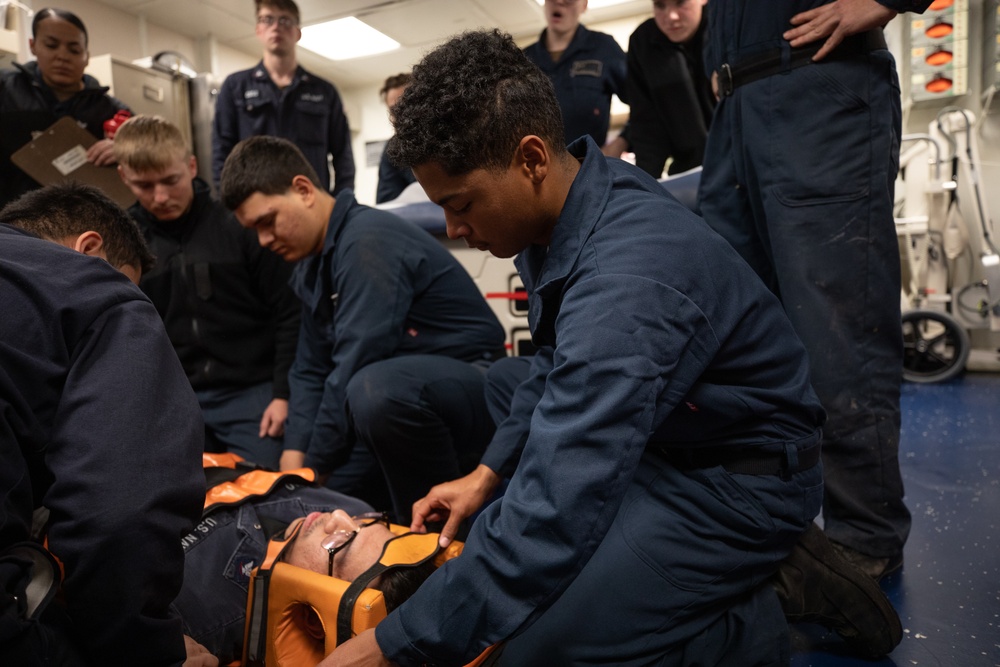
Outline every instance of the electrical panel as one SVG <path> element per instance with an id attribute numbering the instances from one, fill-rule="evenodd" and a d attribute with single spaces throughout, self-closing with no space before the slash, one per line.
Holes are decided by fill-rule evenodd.
<path id="1" fill-rule="evenodd" d="M 910 95 L 913 101 L 919 101 L 951 98 L 969 92 L 969 33 L 970 29 L 969 0 L 935 0 L 922 15 L 910 15 Z"/>

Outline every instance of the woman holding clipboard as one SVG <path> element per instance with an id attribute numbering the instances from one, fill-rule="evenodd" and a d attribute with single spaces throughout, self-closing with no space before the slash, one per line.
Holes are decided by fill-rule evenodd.
<path id="1" fill-rule="evenodd" d="M 23 64 L 15 63 L 14 68 L 0 73 L 0 148 L 0 207 L 40 185 L 9 160 L 12 154 L 60 118 L 70 116 L 98 140 L 87 151 L 87 160 L 98 167 L 114 163 L 111 140 L 105 137 L 104 123 L 121 110 L 129 110 L 125 104 L 107 94 L 108 88 L 102 87 L 95 78 L 83 73 L 89 59 L 87 29 L 75 14 L 62 9 L 46 8 L 35 13 L 32 23 L 32 37 L 29 41 L 30 49 L 36 60 Z"/>

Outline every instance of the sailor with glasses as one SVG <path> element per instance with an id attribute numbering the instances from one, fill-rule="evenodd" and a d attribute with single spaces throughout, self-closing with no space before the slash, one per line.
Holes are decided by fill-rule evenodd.
<path id="1" fill-rule="evenodd" d="M 229 75 L 223 84 L 218 95 L 213 124 L 213 180 L 218 185 L 223 164 L 234 146 L 241 140 L 254 135 L 282 136 L 296 144 L 316 171 L 324 188 L 334 194 L 354 186 L 355 169 L 348 123 L 339 94 L 334 85 L 298 66 L 295 45 L 301 37 L 299 9 L 293 0 L 256 0 L 256 35 L 264 47 L 263 59 L 256 67 Z M 333 181 L 331 181 L 329 164 L 332 157 Z"/>
<path id="2" fill-rule="evenodd" d="M 277 24 L 281 29 L 288 30 L 297 27 L 297 23 L 294 18 L 287 16 L 276 16 L 265 14 L 257 17 L 257 25 L 264 26 L 269 28 Z"/>

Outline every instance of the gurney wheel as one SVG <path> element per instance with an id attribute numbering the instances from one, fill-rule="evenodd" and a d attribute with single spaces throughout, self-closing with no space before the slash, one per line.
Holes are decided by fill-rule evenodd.
<path id="1" fill-rule="evenodd" d="M 928 383 L 943 381 L 953 378 L 964 370 L 970 351 L 970 342 L 965 329 L 958 324 L 954 318 L 943 312 L 920 310 L 905 312 L 902 317 L 902 326 L 904 347 L 903 366 L 903 379 L 913 382 Z"/>

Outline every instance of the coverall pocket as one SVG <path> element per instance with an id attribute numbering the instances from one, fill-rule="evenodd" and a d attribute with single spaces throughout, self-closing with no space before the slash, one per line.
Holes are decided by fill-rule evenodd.
<path id="1" fill-rule="evenodd" d="M 273 104 L 268 100 L 254 100 L 249 102 L 238 101 L 235 117 L 239 119 L 240 129 L 240 136 L 247 136 L 269 134 L 267 125 L 268 121 L 273 115 Z"/>
<path id="2" fill-rule="evenodd" d="M 653 570 L 678 589 L 699 592 L 746 563 L 748 555 L 775 533 L 775 523 L 758 501 L 721 467 L 694 470 L 685 472 L 670 466 L 661 471 L 646 488 L 644 493 L 635 497 L 625 511 L 624 534 L 629 547 Z"/>
<path id="3" fill-rule="evenodd" d="M 296 131 L 297 143 L 301 144 L 326 147 L 327 142 L 327 131 L 326 127 L 329 109 L 314 101 L 300 100 L 295 101 Z"/>
<path id="4" fill-rule="evenodd" d="M 770 175 L 764 178 L 772 184 L 775 197 L 785 206 L 802 206 L 858 200 L 869 194 L 872 167 L 871 144 L 871 112 L 868 101 L 868 67 L 864 60 L 808 65 L 788 73 L 770 77 L 770 102 L 767 116 L 771 141 Z"/>

